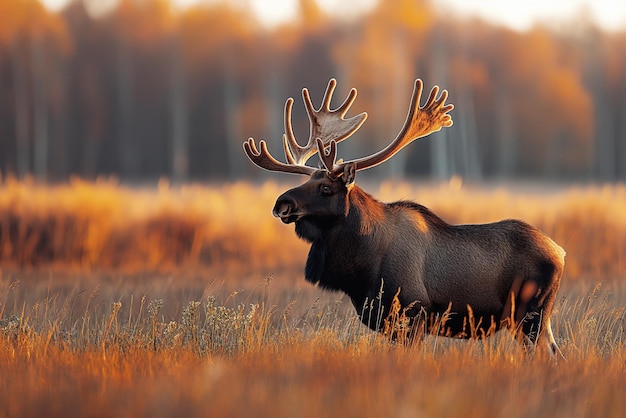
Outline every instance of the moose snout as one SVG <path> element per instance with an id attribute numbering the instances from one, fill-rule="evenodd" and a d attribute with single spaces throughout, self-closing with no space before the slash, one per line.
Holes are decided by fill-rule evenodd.
<path id="1" fill-rule="evenodd" d="M 288 197 L 283 197 L 281 196 L 276 202 L 272 212 L 275 217 L 279 217 L 284 223 L 288 223 L 293 222 L 298 219 L 297 211 L 297 207 L 296 202 L 292 199 Z"/>

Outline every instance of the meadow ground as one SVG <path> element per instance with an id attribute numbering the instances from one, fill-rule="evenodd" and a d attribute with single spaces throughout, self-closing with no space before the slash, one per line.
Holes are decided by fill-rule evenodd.
<path id="1" fill-rule="evenodd" d="M 449 222 L 486 222 L 506 218 L 521 218 L 545 231 L 567 250 L 566 270 L 554 314 L 553 329 L 565 358 L 555 362 L 540 353 L 528 356 L 506 331 L 484 341 L 464 341 L 431 337 L 412 347 L 399 346 L 361 326 L 348 299 L 340 294 L 324 292 L 304 282 L 302 273 L 307 247 L 295 237 L 292 227 L 283 225 L 269 214 L 275 198 L 288 186 L 275 183 L 171 186 L 162 181 L 157 188 L 127 188 L 111 180 L 46 186 L 7 177 L 0 186 L 0 416 L 203 416 L 316 417 L 320 416 L 477 417 L 505 416 L 620 417 L 626 414 L 626 190 L 623 185 L 576 187 L 483 187 L 462 185 L 459 181 L 441 184 L 382 183 L 363 187 L 381 200 L 413 199 L 429 207 Z"/>

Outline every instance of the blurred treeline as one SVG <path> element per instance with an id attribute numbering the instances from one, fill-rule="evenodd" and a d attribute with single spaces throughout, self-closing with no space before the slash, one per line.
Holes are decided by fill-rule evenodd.
<path id="1" fill-rule="evenodd" d="M 121 0 L 112 13 L 97 18 L 90 16 L 81 0 L 74 1 L 59 13 L 50 13 L 36 0 L 0 0 L 0 167 L 3 173 L 34 174 L 41 179 L 62 180 L 73 174 L 88 178 L 112 173 L 126 180 L 143 180 L 166 176 L 176 180 L 231 179 L 259 175 L 260 171 L 246 160 L 240 144 L 249 136 L 268 139 L 274 156 L 281 157 L 282 112 L 286 97 L 295 97 L 294 126 L 301 143 L 307 139 L 308 125 L 300 97 L 301 87 L 309 87 L 316 106 L 330 77 L 339 79 L 334 105 L 339 105 L 351 87 L 357 87 L 360 94 L 350 113 L 369 112 L 369 120 L 353 138 L 341 144 L 340 157 L 352 158 L 376 151 L 392 140 L 404 121 L 414 78 L 423 78 L 428 89 L 436 83 L 449 90 L 455 125 L 411 146 L 382 167 L 370 170 L 375 174 L 445 178 L 455 173 L 469 179 L 512 178 L 607 181 L 626 180 L 626 32 L 608 33 L 582 19 L 561 30 L 539 26 L 522 33 L 478 20 L 460 20 L 438 11 L 426 0 L 381 1 L 375 10 L 352 21 L 324 14 L 314 0 L 300 0 L 301 17 L 295 22 L 272 29 L 264 28 L 242 2 L 212 2 L 179 11 L 166 0 Z"/>

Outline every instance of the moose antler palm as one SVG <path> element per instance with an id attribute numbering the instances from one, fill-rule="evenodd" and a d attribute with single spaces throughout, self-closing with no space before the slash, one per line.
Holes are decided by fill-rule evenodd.
<path id="1" fill-rule="evenodd" d="M 362 113 L 348 119 L 343 118 L 357 97 L 357 90 L 353 88 L 346 99 L 340 107 L 334 110 L 330 110 L 330 104 L 336 85 L 336 79 L 330 79 L 319 110 L 315 110 L 310 97 L 308 89 L 304 88 L 302 92 L 303 99 L 310 123 L 310 134 L 306 146 L 301 146 L 297 143 L 293 130 L 291 120 L 291 113 L 293 105 L 293 98 L 289 98 L 285 103 L 283 145 L 287 164 L 283 163 L 275 159 L 269 152 L 265 140 L 260 140 L 258 150 L 252 137 L 244 143 L 244 149 L 250 160 L 260 167 L 268 170 L 299 174 L 311 175 L 317 169 L 305 165 L 306 161 L 318 152 L 317 139 L 321 141 L 324 146 L 342 141 L 357 131 L 367 118 L 367 113 Z"/>
<path id="2" fill-rule="evenodd" d="M 317 152 L 326 170 L 335 174 L 341 173 L 347 164 L 356 164 L 356 170 L 363 170 L 377 165 L 387 160 L 413 141 L 437 131 L 444 127 L 452 126 L 453 122 L 449 112 L 455 107 L 451 104 L 444 105 L 449 93 L 444 89 L 438 99 L 439 87 L 434 85 L 424 106 L 420 107 L 420 101 L 423 89 L 423 82 L 419 78 L 415 82 L 408 113 L 403 127 L 398 135 L 388 146 L 376 153 L 359 159 L 336 163 L 337 144 L 350 136 L 359 129 L 367 117 L 366 112 L 348 119 L 343 118 L 356 98 L 357 90 L 353 88 L 342 105 L 334 111 L 330 109 L 330 103 L 337 80 L 331 79 L 328 85 L 319 110 L 314 109 L 307 88 L 303 89 L 303 97 L 310 123 L 310 133 L 308 143 L 303 147 L 298 144 L 293 133 L 291 122 L 292 98 L 288 99 L 285 105 L 285 133 L 283 137 L 283 145 L 287 163 L 280 162 L 271 155 L 264 140 L 259 141 L 259 149 L 257 149 L 253 137 L 244 142 L 244 149 L 250 160 L 260 167 L 272 171 L 311 175 L 316 169 L 304 163 Z"/>

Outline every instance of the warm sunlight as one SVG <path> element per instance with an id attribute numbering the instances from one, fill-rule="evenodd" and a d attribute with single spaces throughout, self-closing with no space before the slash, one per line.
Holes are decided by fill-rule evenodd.
<path id="1" fill-rule="evenodd" d="M 119 0 L 83 0 L 83 2 L 87 11 L 91 16 L 96 17 L 105 15 L 113 10 L 116 6 Z M 71 0 L 39 0 L 48 9 L 54 12 L 61 10 L 69 4 Z M 192 3 L 198 0 L 171 0 L 174 2 L 186 3 L 187 6 Z"/>
<path id="2" fill-rule="evenodd" d="M 41 3 L 43 3 L 45 7 L 52 11 L 57 11 L 63 9 L 69 2 L 69 0 L 41 0 Z"/>
<path id="3" fill-rule="evenodd" d="M 523 2 L 515 2 L 496 0 L 440 0 L 433 3 L 445 10 L 446 6 L 452 11 L 464 15 L 479 16 L 489 21 L 501 23 L 518 30 L 527 30 L 538 22 L 543 22 L 553 23 L 566 21 L 584 16 L 607 30 L 623 30 L 626 26 L 626 3 L 622 0 L 554 0 L 547 2 L 543 0 L 527 0 Z"/>
<path id="4" fill-rule="evenodd" d="M 432 3 L 442 9 L 463 15 L 478 16 L 490 21 L 504 24 L 518 30 L 526 30 L 538 22 L 550 22 L 566 21 L 579 16 L 588 17 L 606 30 L 618 30 L 626 28 L 626 2 L 619 0 L 555 0 L 548 2 L 541 0 L 530 0 L 523 2 L 508 2 L 497 0 L 439 0 Z M 250 7 L 265 26 L 272 27 L 288 22 L 296 18 L 298 14 L 298 0 L 241 0 L 237 2 L 242 7 Z M 342 17 L 353 17 L 371 10 L 377 4 L 377 0 L 356 1 L 318 0 L 320 8 L 330 14 Z M 88 10 L 93 16 L 106 14 L 114 7 L 118 0 L 84 0 Z M 180 10 L 195 4 L 214 3 L 220 0 L 170 0 Z M 45 6 L 54 11 L 60 10 L 68 4 L 70 0 L 40 0 Z"/>

